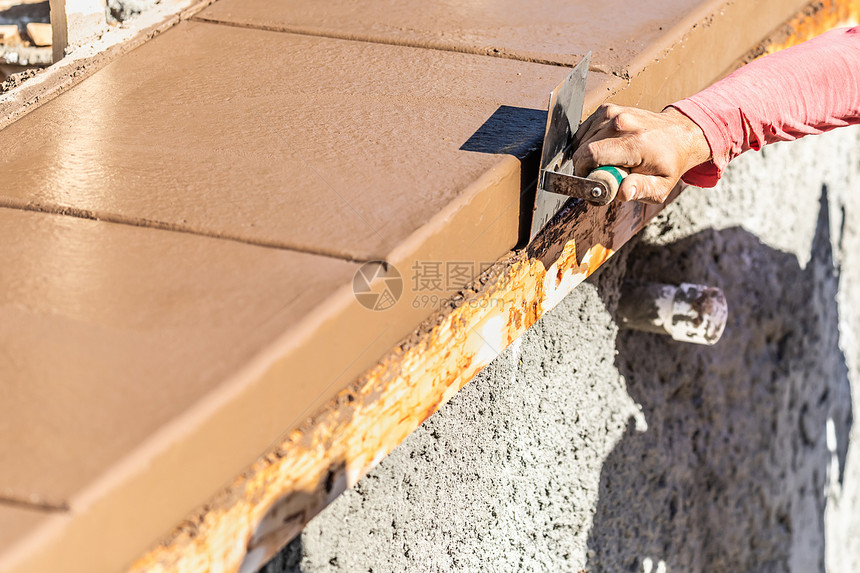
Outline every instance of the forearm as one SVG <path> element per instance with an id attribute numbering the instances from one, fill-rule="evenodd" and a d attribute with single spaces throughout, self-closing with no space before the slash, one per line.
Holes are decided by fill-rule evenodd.
<path id="1" fill-rule="evenodd" d="M 766 143 L 792 140 L 806 135 L 819 133 L 841 126 L 860 123 L 860 27 L 834 30 L 805 43 L 752 62 L 694 96 L 672 104 L 702 128 L 711 150 L 711 160 L 688 171 L 683 177 L 686 182 L 703 187 L 714 186 L 730 160 L 748 149 L 759 149 Z"/>

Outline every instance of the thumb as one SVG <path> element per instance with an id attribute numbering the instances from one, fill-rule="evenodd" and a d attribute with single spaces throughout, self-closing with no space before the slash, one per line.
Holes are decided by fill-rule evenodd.
<path id="1" fill-rule="evenodd" d="M 618 196 L 621 201 L 638 201 L 657 204 L 663 203 L 671 191 L 671 187 L 666 179 L 662 177 L 637 173 L 630 173 L 622 182 L 619 188 Z"/>

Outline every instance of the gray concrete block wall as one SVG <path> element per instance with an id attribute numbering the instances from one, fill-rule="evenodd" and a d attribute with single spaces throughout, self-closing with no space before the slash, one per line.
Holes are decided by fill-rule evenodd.
<path id="1" fill-rule="evenodd" d="M 274 572 L 588 571 L 593 572 L 751 571 L 772 572 L 860 572 L 860 430 L 853 420 L 860 397 L 860 129 L 851 127 L 737 158 L 716 190 L 690 189 L 597 274 L 573 292 L 363 479 L 322 513 L 264 570 Z M 670 282 L 700 282 L 722 286 L 730 304 L 730 321 L 722 341 L 715 347 L 688 346 L 656 335 L 618 330 L 614 318 L 620 284 L 625 277 Z"/>

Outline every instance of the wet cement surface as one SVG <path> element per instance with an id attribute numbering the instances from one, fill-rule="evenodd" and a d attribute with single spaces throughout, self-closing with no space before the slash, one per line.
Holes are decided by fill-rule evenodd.
<path id="1" fill-rule="evenodd" d="M 854 421 L 858 407 L 860 295 L 860 132 L 854 128 L 775 147 L 736 159 L 717 190 L 689 190 L 597 276 L 574 291 L 360 482 L 320 515 L 265 571 L 605 571 L 825 571 L 855 571 L 860 565 L 857 507 L 860 502 L 860 433 Z M 654 334 L 618 331 L 613 319 L 621 282 L 632 277 L 669 282 L 693 281 L 721 286 L 728 298 L 730 321 L 722 341 L 713 347 L 688 346 Z"/>
<path id="2" fill-rule="evenodd" d="M 265 0 L 222 0 L 199 14 L 199 18 L 245 25 L 375 41 L 478 53 L 571 66 L 591 50 L 593 69 L 620 75 L 627 73 L 627 67 L 643 49 L 659 51 L 668 48 L 677 38 L 676 25 L 688 30 L 690 17 L 709 2 L 702 1 L 662 0 L 640 4 L 617 0 L 603 2 L 550 0 L 531 2 L 512 0 L 491 3 L 452 1 L 426 3 L 420 1 L 359 3 L 344 1 L 321 3 L 308 0 L 275 3 Z"/>

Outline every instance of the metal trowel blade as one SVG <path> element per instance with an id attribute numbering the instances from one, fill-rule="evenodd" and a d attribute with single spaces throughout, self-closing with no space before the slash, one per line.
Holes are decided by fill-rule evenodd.
<path id="1" fill-rule="evenodd" d="M 565 149 L 569 145 L 580 124 L 584 102 L 587 77 L 591 55 L 590 51 L 573 69 L 566 79 L 550 93 L 546 131 L 542 149 L 540 169 L 538 179 L 538 186 L 535 197 L 529 241 L 530 243 L 557 212 L 562 208 L 570 197 L 544 190 L 543 173 L 550 165 Z"/>

